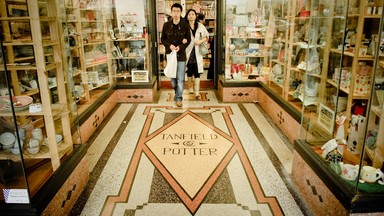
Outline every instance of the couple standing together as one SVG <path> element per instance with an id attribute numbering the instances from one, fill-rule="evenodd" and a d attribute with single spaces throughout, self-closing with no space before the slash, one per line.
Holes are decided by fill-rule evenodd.
<path id="1" fill-rule="evenodd" d="M 178 3 L 176 3 L 171 6 L 171 11 L 172 19 L 164 24 L 162 32 L 161 42 L 162 42 L 166 49 L 166 54 L 168 54 L 175 50 L 177 53 L 177 69 L 176 78 L 171 78 L 171 82 L 175 92 L 174 100 L 176 103 L 177 107 L 182 107 L 182 102 L 183 98 L 182 95 L 184 88 L 185 78 L 185 74 L 187 72 L 189 92 L 194 93 L 196 98 L 200 99 L 199 87 L 200 89 L 200 74 L 204 72 L 203 57 L 199 52 L 199 46 L 200 44 L 208 41 L 208 32 L 203 24 L 197 21 L 197 14 L 195 10 L 191 9 L 187 11 L 186 16 L 188 22 L 181 21 L 182 6 Z"/>

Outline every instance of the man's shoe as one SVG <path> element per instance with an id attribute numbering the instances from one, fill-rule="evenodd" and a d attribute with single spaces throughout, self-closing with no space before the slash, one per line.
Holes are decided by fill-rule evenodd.
<path id="1" fill-rule="evenodd" d="M 181 101 L 177 101 L 176 103 L 177 107 L 182 107 L 182 105 L 183 105 Z"/>

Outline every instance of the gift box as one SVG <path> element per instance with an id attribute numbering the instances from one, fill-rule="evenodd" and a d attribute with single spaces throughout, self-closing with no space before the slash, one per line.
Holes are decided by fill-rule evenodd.
<path id="1" fill-rule="evenodd" d="M 354 84 L 354 94 L 363 95 L 369 94 L 370 90 L 371 82 L 371 77 L 370 75 L 360 76 L 362 75 L 357 75 Z"/>

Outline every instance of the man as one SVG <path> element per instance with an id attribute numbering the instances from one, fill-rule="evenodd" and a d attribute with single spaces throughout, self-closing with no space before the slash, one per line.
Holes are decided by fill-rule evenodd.
<path id="1" fill-rule="evenodd" d="M 174 100 L 176 103 L 177 107 L 182 107 L 182 102 L 183 98 L 182 96 L 184 88 L 185 77 L 186 61 L 186 54 L 185 50 L 191 41 L 190 29 L 187 23 L 181 20 L 182 6 L 178 3 L 176 3 L 171 6 L 171 11 L 172 19 L 164 24 L 162 32 L 161 42 L 162 42 L 166 49 L 166 53 L 168 54 L 175 50 L 177 53 L 177 61 L 178 59 L 177 67 L 177 71 L 176 78 L 171 78 L 171 82 L 175 92 Z"/>

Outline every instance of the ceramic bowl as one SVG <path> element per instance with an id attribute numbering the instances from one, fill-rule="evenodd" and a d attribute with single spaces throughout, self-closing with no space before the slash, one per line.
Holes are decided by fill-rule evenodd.
<path id="1" fill-rule="evenodd" d="M 56 140 L 57 144 L 60 144 L 63 138 L 62 135 L 58 134 L 56 134 Z M 45 138 L 44 140 L 44 144 L 47 145 L 48 145 L 48 138 Z"/>
<path id="2" fill-rule="evenodd" d="M 24 128 L 19 128 L 18 131 L 18 133 L 20 137 L 20 139 L 25 139 L 26 133 L 26 129 Z M 14 132 L 15 137 L 17 137 L 17 131 Z"/>
<path id="3" fill-rule="evenodd" d="M 84 90 L 83 86 L 79 85 L 75 85 L 74 88 L 76 96 L 78 96 L 79 97 L 83 95 L 84 91 Z"/>
<path id="4" fill-rule="evenodd" d="M 19 144 L 21 148 L 23 148 L 24 142 L 23 140 L 18 140 L 16 139 L 14 144 L 14 148 L 19 148 Z"/>
<path id="5" fill-rule="evenodd" d="M 17 147 L 15 146 L 11 148 L 10 149 L 12 153 L 12 154 L 19 155 L 20 153 L 20 149 Z"/>
<path id="6" fill-rule="evenodd" d="M 29 148 L 36 148 L 40 146 L 40 141 L 38 139 L 32 138 L 31 138 L 29 142 Z"/>
<path id="7" fill-rule="evenodd" d="M 0 143 L 4 146 L 10 146 L 14 144 L 16 138 L 15 137 L 13 133 L 9 132 L 6 132 L 0 135 Z"/>

